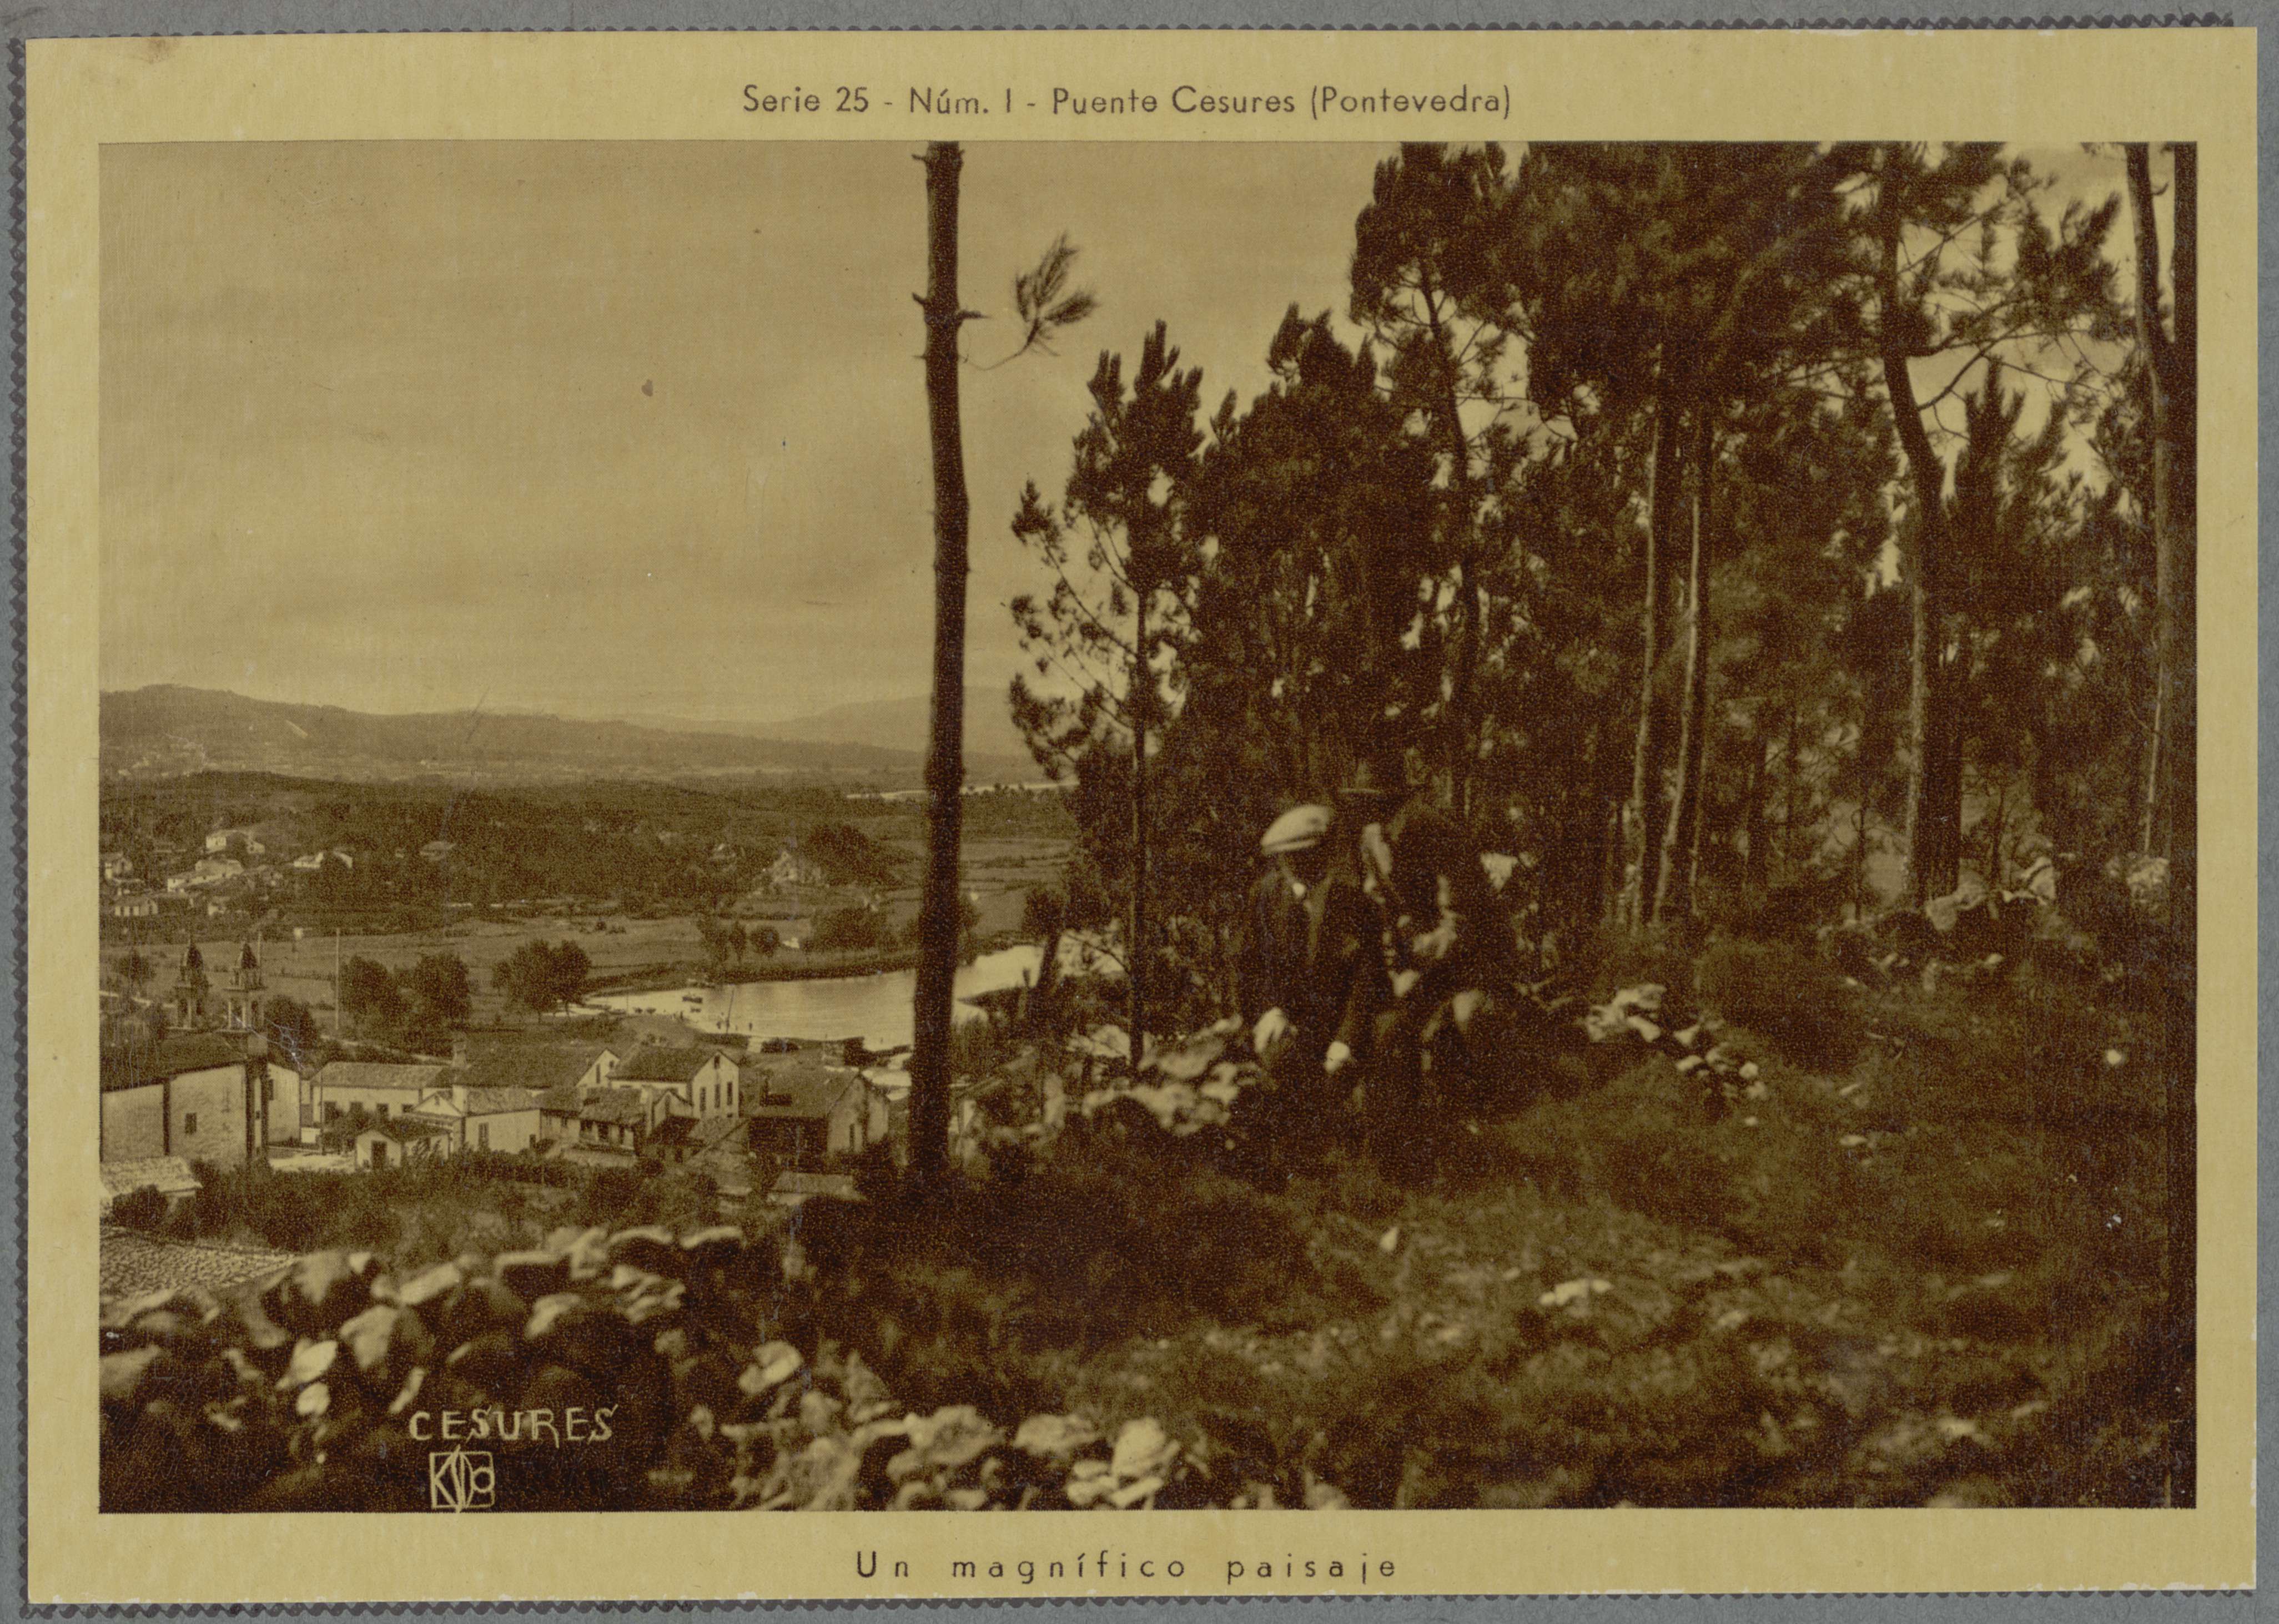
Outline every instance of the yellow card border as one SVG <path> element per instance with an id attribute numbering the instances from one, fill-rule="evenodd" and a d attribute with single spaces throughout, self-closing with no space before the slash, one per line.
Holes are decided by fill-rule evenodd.
<path id="1" fill-rule="evenodd" d="M 2256 250 L 2253 34 L 2214 30 L 1412 34 L 1178 32 L 317 35 L 30 42 L 27 47 L 29 1225 L 28 1599 L 128 1603 L 1322 1593 L 1298 1576 L 1229 1587 L 1226 1561 L 1366 1556 L 1377 1577 L 1343 1593 L 1915 1591 L 2243 1586 L 2253 1581 L 2254 1254 L 2255 1178 Z M 1000 1517 L 872 1513 L 749 1519 L 702 1513 L 440 1517 L 101 1516 L 96 1513 L 96 915 L 87 905 L 97 848 L 97 156 L 104 142 L 352 140 L 1501 140 L 1529 138 L 1999 138 L 2022 142 L 2155 139 L 2200 142 L 2203 332 L 2200 509 L 2201 799 L 2200 1500 L 2197 1510 L 1161 1513 L 1106 1521 L 1078 1513 Z M 1217 118 L 1175 113 L 1078 119 L 1042 111 L 943 119 L 910 111 L 901 91 L 917 86 L 1017 91 L 1211 88 L 1296 91 L 1325 83 L 1503 89 L 1512 111 L 1485 116 Z M 756 117 L 741 106 L 745 83 L 882 86 L 888 93 L 865 119 Z M 1117 1573 L 1050 1585 L 987 1577 L 990 1560 L 1073 1561 L 1106 1550 Z M 879 1552 L 878 1578 L 856 1578 L 856 1552 Z M 918 274 L 918 190 L 912 180 L 912 271 Z"/>

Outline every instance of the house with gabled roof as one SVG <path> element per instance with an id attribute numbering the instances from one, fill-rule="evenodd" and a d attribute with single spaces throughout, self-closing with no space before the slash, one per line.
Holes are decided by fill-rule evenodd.
<path id="1" fill-rule="evenodd" d="M 540 1099 L 541 1137 L 567 1149 L 610 1153 L 628 1158 L 648 1153 L 660 1126 L 675 1116 L 671 1094 L 631 1088 L 578 1086 L 564 1084 Z"/>
<path id="2" fill-rule="evenodd" d="M 513 1153 L 528 1149 L 540 1137 L 540 1101 L 534 1093 L 521 1088 L 470 1086 L 457 1072 L 449 1086 L 429 1092 L 416 1107 L 411 1119 L 430 1123 L 442 1131 L 446 1150 Z"/>
<path id="3" fill-rule="evenodd" d="M 667 1094 L 675 1100 L 675 1111 L 699 1117 L 736 1116 L 741 1109 L 741 1089 L 738 1065 L 727 1052 L 705 1046 L 646 1045 L 618 1066 L 609 1080 L 611 1087 L 640 1089 L 646 1092 Z"/>
<path id="4" fill-rule="evenodd" d="M 890 1122 L 887 1098 L 858 1069 L 826 1063 L 809 1053 L 778 1059 L 772 1057 L 746 1065 L 743 1113 L 750 1122 L 750 1144 L 753 1150 L 771 1153 L 794 1168 L 818 1168 L 835 1156 L 856 1155 L 888 1137 Z"/>
<path id="5" fill-rule="evenodd" d="M 104 1055 L 100 1067 L 99 1161 L 117 1161 L 169 1156 L 231 1167 L 262 1159 L 271 1143 L 288 1143 L 298 1137 L 298 1076 L 267 1058 L 267 1046 L 255 1035 L 234 1032 L 192 1032 L 123 1046 Z"/>
<path id="6" fill-rule="evenodd" d="M 561 1086 L 597 1087 L 610 1084 L 622 1058 L 616 1049 L 602 1044 L 505 1039 L 489 1041 L 472 1034 L 455 1045 L 455 1061 L 463 1070 L 465 1085 L 476 1088 L 516 1088 L 541 1097 Z"/>
<path id="7" fill-rule="evenodd" d="M 372 1119 L 353 1138 L 355 1165 L 361 1169 L 377 1169 L 401 1164 L 434 1160 L 449 1153 L 449 1138 L 444 1130 L 436 1124 L 416 1117 Z"/>
<path id="8" fill-rule="evenodd" d="M 334 1061 L 318 1071 L 311 1092 L 311 1124 L 318 1127 L 339 1121 L 358 1109 L 376 1118 L 395 1118 L 415 1112 L 426 1094 L 448 1085 L 449 1067 L 439 1063 L 396 1063 Z"/>

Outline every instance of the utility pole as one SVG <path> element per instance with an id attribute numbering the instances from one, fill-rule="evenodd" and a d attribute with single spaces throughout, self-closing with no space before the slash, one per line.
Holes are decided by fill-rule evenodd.
<path id="1" fill-rule="evenodd" d="M 959 877 L 962 828 L 962 742 L 969 506 L 963 468 L 958 384 L 958 333 L 967 314 L 959 306 L 957 224 L 962 150 L 956 142 L 932 142 L 924 155 L 928 226 L 928 284 L 920 303 L 926 332 L 924 356 L 934 499 L 935 622 L 930 737 L 925 768 L 929 839 L 919 916 L 920 947 L 915 992 L 909 1172 L 920 1189 L 938 1183 L 947 1168 L 953 985 L 961 932 Z"/>

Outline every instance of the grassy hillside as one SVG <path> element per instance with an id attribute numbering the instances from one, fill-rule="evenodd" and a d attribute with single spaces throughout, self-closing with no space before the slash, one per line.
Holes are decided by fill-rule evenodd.
<path id="1" fill-rule="evenodd" d="M 288 1474 L 290 1432 L 333 1439 L 349 1462 L 406 1459 L 385 1409 L 405 1371 L 467 1338 L 428 1387 L 511 1406 L 600 1381 L 645 1421 L 602 1481 L 559 1485 L 559 1505 L 1093 1504 L 1270 1506 L 2152 1505 L 2164 1501 L 2164 1427 L 2154 1352 L 2161 1241 L 2159 1083 L 2135 1057 L 2149 1033 L 2084 989 L 2028 976 L 2014 983 L 1877 994 L 1845 1011 L 1855 1058 L 1809 1063 L 1735 1027 L 1724 1042 L 1760 1058 L 1728 1102 L 1661 1057 L 1593 1052 L 1598 1082 L 1571 1075 L 1500 1112 L 1419 1111 L 1416 1133 L 1438 1144 L 1438 1174 L 1404 1189 L 1347 1145 L 1285 1180 L 1218 1153 L 1219 1134 L 1174 1137 L 1123 1107 L 1077 1121 L 1039 1158 L 1000 1157 L 919 1207 L 874 1184 L 874 1199 L 747 1217 L 761 1250 L 716 1280 L 659 1232 L 622 1233 L 607 1244 L 667 1259 L 611 1273 L 596 1246 L 611 1226 L 704 1222 L 710 1198 L 687 1176 L 613 1174 L 533 1188 L 471 1170 L 212 1180 L 182 1222 L 196 1232 L 272 1246 L 373 1248 L 399 1281 L 444 1258 L 462 1261 L 339 1330 L 365 1379 L 288 1413 L 274 1374 L 372 1297 L 338 1255 L 313 1267 L 325 1304 L 302 1303 L 289 1280 L 264 1298 L 304 1340 L 267 1326 L 246 1413 L 260 1426 L 201 1429 L 165 1406 L 190 1372 L 148 1349 L 181 1344 L 181 1322 L 127 1304 L 104 1341 L 106 1505 L 167 1505 L 166 1494 L 276 1494 L 300 1509 L 372 1503 L 391 1481 L 364 1467 Z M 1033 1052 L 976 1084 L 999 1103 L 1039 1081 Z M 498 1260 L 514 1291 L 452 1288 L 490 1253 L 564 1236 Z M 809 1398 L 773 1399 L 802 1360 L 838 1374 Z M 593 1300 L 570 1310 L 608 1344 L 556 1342 L 569 1289 Z M 1080 1459 L 1032 1490 L 1019 1450 Z M 934 1463 L 906 1450 L 954 1423 L 961 1448 Z M 1157 1477 L 1107 1469 L 1144 1442 Z M 734 1232 L 706 1231 L 700 1251 L 737 1253 Z M 642 1268 L 692 1276 L 686 1299 Z M 896 1488 L 938 1464 L 934 1490 Z"/>

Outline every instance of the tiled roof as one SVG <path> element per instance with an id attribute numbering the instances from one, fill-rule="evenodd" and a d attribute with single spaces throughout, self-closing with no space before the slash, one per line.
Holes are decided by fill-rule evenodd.
<path id="1" fill-rule="evenodd" d="M 620 1065 L 613 1076 L 612 1082 L 642 1082 L 687 1083 L 720 1052 L 702 1046 L 650 1045 L 641 1049 Z"/>
<path id="2" fill-rule="evenodd" d="M 102 1087 L 106 1092 L 153 1083 L 188 1072 L 242 1064 L 247 1058 L 247 1033 L 203 1032 L 173 1036 L 147 1048 L 138 1046 L 108 1055 L 103 1067 Z"/>
<path id="3" fill-rule="evenodd" d="M 848 1090 L 863 1083 L 860 1073 L 848 1069 L 823 1067 L 811 1061 L 751 1071 L 746 1075 L 741 1098 L 743 1113 L 748 1116 L 808 1119 L 828 1116 Z"/>
<path id="4" fill-rule="evenodd" d="M 464 1095 L 464 1111 L 470 1116 L 529 1111 L 537 1108 L 537 1096 L 530 1090 L 516 1087 L 468 1087 Z"/>
<path id="5" fill-rule="evenodd" d="M 725 1143 L 733 1147 L 743 1130 L 743 1119 L 736 1116 L 721 1115 L 700 1119 L 692 1137 L 700 1147 L 711 1148 Z"/>
<path id="6" fill-rule="evenodd" d="M 425 1139 L 442 1133 L 446 1130 L 435 1122 L 413 1116 L 393 1117 L 369 1120 L 354 1136 L 360 1140 L 365 1134 L 375 1132 L 401 1143 Z"/>
<path id="7" fill-rule="evenodd" d="M 218 1291 L 272 1274 L 293 1260 L 288 1254 L 171 1240 L 105 1225 L 100 1237 L 100 1291 L 104 1297 L 140 1295 L 165 1289 L 194 1285 Z"/>
<path id="8" fill-rule="evenodd" d="M 637 1090 L 605 1088 L 590 1092 L 579 1107 L 580 1120 L 609 1123 L 644 1123 L 648 1118 L 649 1100 Z"/>
<path id="9" fill-rule="evenodd" d="M 652 1144 L 663 1147 L 689 1144 L 694 1139 L 698 1119 L 673 1115 L 659 1123 L 652 1138 Z"/>
<path id="10" fill-rule="evenodd" d="M 574 1143 L 563 1145 L 558 1153 L 559 1160 L 575 1165 L 625 1168 L 634 1166 L 639 1159 L 631 1146 Z"/>
<path id="11" fill-rule="evenodd" d="M 399 1064 L 353 1061 L 333 1061 L 323 1069 L 316 1079 L 320 1087 L 422 1092 L 437 1086 L 449 1068 L 437 1064 Z"/>
<path id="12" fill-rule="evenodd" d="M 470 1088 L 518 1088 L 539 1093 L 579 1080 L 606 1052 L 605 1046 L 553 1043 L 503 1042 L 476 1047 L 464 1070 L 464 1080 Z"/>
<path id="13" fill-rule="evenodd" d="M 565 1083 L 548 1090 L 537 1099 L 541 1111 L 561 1115 L 574 1115 L 581 1108 L 583 1092 L 595 1091 L 581 1091 L 575 1083 Z"/>
<path id="14" fill-rule="evenodd" d="M 534 1110 L 538 1108 L 538 1097 L 529 1091 L 517 1088 L 464 1088 L 455 1091 L 438 1089 L 418 1107 L 418 1114 L 440 1117 L 471 1117 Z"/>
<path id="15" fill-rule="evenodd" d="M 197 1190 L 200 1182 L 184 1157 L 163 1156 L 109 1161 L 101 1163 L 101 1176 L 106 1199 L 116 1198 L 149 1186 L 164 1194 L 185 1193 Z"/>

